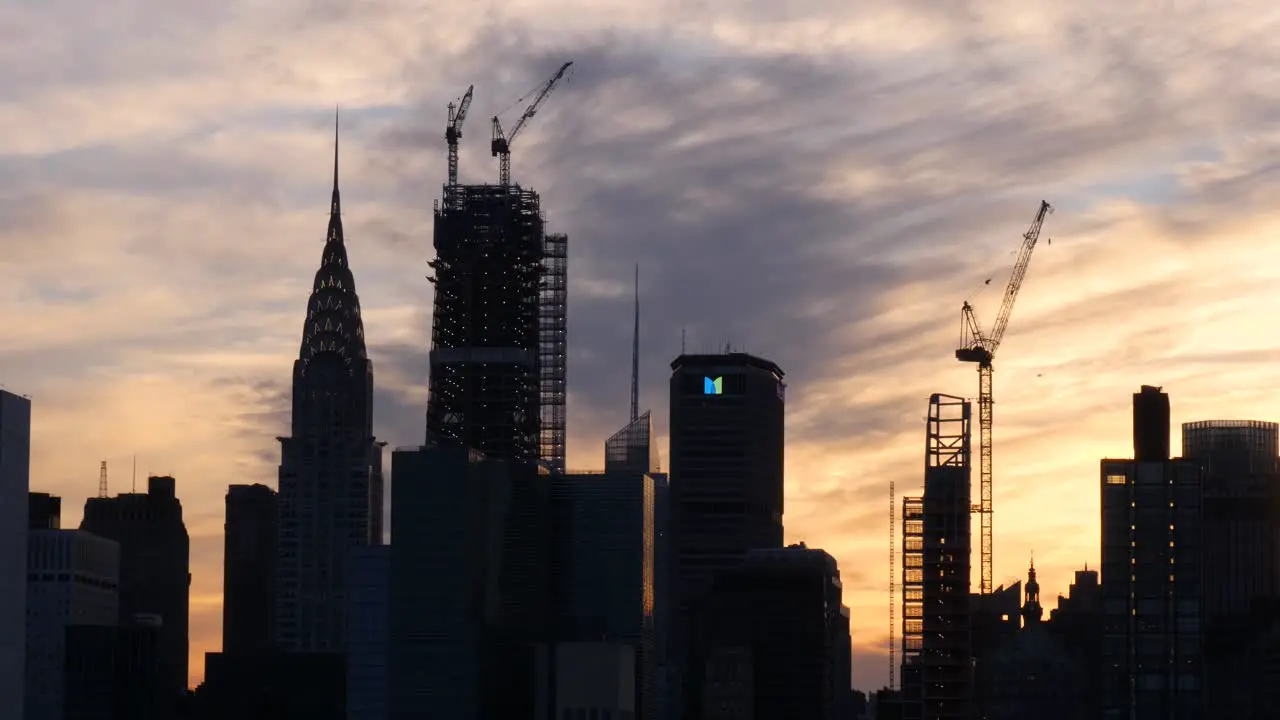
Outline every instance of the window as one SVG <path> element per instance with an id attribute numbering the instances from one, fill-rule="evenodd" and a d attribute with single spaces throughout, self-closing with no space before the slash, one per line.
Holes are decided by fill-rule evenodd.
<path id="1" fill-rule="evenodd" d="M 1108 474 L 1105 479 L 1106 485 L 1123 485 L 1127 484 L 1128 480 L 1127 476 L 1122 474 Z"/>

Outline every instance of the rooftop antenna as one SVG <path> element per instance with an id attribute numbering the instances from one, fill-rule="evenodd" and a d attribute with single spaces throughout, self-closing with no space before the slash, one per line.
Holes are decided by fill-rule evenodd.
<path id="1" fill-rule="evenodd" d="M 686 353 L 686 329 L 682 327 L 681 336 L 681 353 L 682 355 Z"/>
<path id="2" fill-rule="evenodd" d="M 108 478 L 107 463 L 104 459 L 100 464 L 100 474 L 98 492 L 98 498 L 104 498 L 108 497 Z"/>
<path id="3" fill-rule="evenodd" d="M 633 343 L 630 408 L 630 420 L 634 423 L 638 418 L 638 388 L 639 362 L 638 358 L 640 331 L 640 311 L 638 291 L 638 279 L 639 267 L 636 263 L 635 270 L 635 291 L 634 310 Z"/>
<path id="4" fill-rule="evenodd" d="M 137 473 L 136 452 L 133 456 L 133 464 L 132 479 L 131 492 L 136 493 L 136 481 Z"/>

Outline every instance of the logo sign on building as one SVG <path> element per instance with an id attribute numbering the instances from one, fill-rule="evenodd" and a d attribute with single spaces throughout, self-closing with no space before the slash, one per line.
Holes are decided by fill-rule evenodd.
<path id="1" fill-rule="evenodd" d="M 723 377 L 718 377 L 714 378 L 708 377 L 704 377 L 704 395 L 719 395 L 723 394 Z"/>

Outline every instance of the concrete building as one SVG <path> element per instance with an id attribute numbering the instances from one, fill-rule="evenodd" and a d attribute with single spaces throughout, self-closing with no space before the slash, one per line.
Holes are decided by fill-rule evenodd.
<path id="1" fill-rule="evenodd" d="M 655 690 L 658 665 L 655 617 L 655 483 L 651 475 L 620 471 L 613 473 L 551 476 L 554 519 L 552 564 L 555 604 L 555 636 L 558 642 L 601 642 L 626 644 L 634 649 L 636 699 L 632 703 L 638 718 L 656 719 Z"/>
<path id="2" fill-rule="evenodd" d="M 389 716 L 388 698 L 389 688 L 389 642 L 390 545 L 353 548 L 349 564 L 347 687 L 347 720 L 386 720 Z"/>
<path id="3" fill-rule="evenodd" d="M 698 610 L 687 682 L 697 701 L 685 709 L 687 720 L 790 720 L 801 718 L 816 720 L 843 720 L 851 698 L 849 616 L 843 604 L 840 576 L 835 559 L 824 551 L 799 545 L 786 548 L 748 551 L 740 567 L 720 574 Z"/>
<path id="4" fill-rule="evenodd" d="M 538 679 L 538 667 L 548 667 L 547 646 L 550 614 L 549 563 L 551 524 L 549 477 L 534 467 L 484 459 L 480 454 L 454 446 L 398 449 L 393 454 L 393 482 L 390 605 L 390 717 L 394 720 L 415 720 L 426 717 L 508 720 L 531 718 L 545 689 Z"/>
<path id="5" fill-rule="evenodd" d="M 222 652 L 231 654 L 262 653 L 274 648 L 274 628 L 278 515 L 276 492 L 266 485 L 230 485 L 225 500 Z"/>
<path id="6" fill-rule="evenodd" d="M 636 671 L 635 647 L 631 644 L 602 642 L 592 643 L 578 642 L 557 644 L 554 653 L 555 670 L 554 701 L 552 718 L 596 718 L 600 720 L 633 720 L 640 717 L 634 704 L 637 694 L 635 685 Z"/>
<path id="7" fill-rule="evenodd" d="M 1199 463 L 1204 470 L 1203 525 L 1205 705 L 1221 720 L 1253 717 L 1252 688 L 1264 681 L 1260 674 L 1263 666 L 1252 656 L 1257 622 L 1250 615 L 1254 605 L 1280 597 L 1280 472 L 1278 456 L 1280 426 L 1272 422 L 1219 420 L 1187 423 L 1182 426 L 1183 458 Z"/>
<path id="8" fill-rule="evenodd" d="M 1135 459 L 1127 460 L 1104 459 L 1100 462 L 1103 623 L 1102 711 L 1104 719 L 1149 720 L 1192 720 L 1202 717 L 1202 472 L 1199 462 L 1168 458 L 1169 400 L 1157 387 L 1145 386 L 1134 395 Z"/>
<path id="9" fill-rule="evenodd" d="M 30 449 L 30 400 L 0 389 L 0 638 L 20 638 L 24 636 L 26 604 L 28 504 Z M 22 717 L 25 679 L 25 651 L 21 642 L 0 643 L 0 695 L 16 717 Z"/>
<path id="10" fill-rule="evenodd" d="M 115 497 L 96 497 L 87 499 L 80 529 L 119 544 L 119 609 L 117 625 L 129 625 L 137 615 L 154 615 L 160 617 L 159 646 L 161 682 L 171 699 L 184 694 L 188 687 L 188 631 L 190 576 L 189 538 L 183 519 L 183 508 L 176 494 L 176 480 L 168 476 L 148 477 L 147 492 L 122 494 Z"/>
<path id="11" fill-rule="evenodd" d="M 957 397 L 933 394 L 929 406 L 923 497 L 903 499 L 903 658 L 901 671 L 902 717 L 907 720 L 968 719 L 972 706 L 973 692 L 970 577 L 971 571 L 970 494 L 971 458 L 971 403 Z"/>
<path id="12" fill-rule="evenodd" d="M 783 547 L 784 371 L 773 362 L 741 352 L 721 355 L 682 355 L 673 360 L 670 384 L 670 425 L 671 523 L 673 534 L 674 565 L 671 569 L 676 617 L 670 634 L 672 660 L 677 667 L 684 667 L 691 614 L 718 574 L 736 567 L 749 549 Z"/>
<path id="13" fill-rule="evenodd" d="M 25 720 L 45 720 L 62 717 L 65 699 L 64 686 L 67 652 L 66 637 L 69 626 L 116 626 L 119 620 L 120 547 L 117 543 L 81 530 L 42 529 L 30 531 L 28 539 L 28 564 L 26 636 L 26 687 Z"/>
<path id="14" fill-rule="evenodd" d="M 373 434 L 373 368 L 366 349 L 359 298 L 345 245 L 338 184 L 338 147 L 335 127 L 334 176 L 327 236 L 308 302 L 299 355 L 293 367 L 291 435 L 282 438 L 277 502 L 279 509 L 275 627 L 277 648 L 288 652 L 341 654 L 346 651 L 347 563 L 350 548 L 382 543 L 383 494 L 382 447 Z"/>

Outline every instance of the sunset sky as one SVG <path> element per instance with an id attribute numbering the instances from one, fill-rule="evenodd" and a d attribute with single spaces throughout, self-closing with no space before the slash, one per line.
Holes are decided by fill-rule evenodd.
<path id="1" fill-rule="evenodd" d="M 274 482 L 308 291 L 323 247 L 331 172 L 334 105 L 341 105 L 343 219 L 376 377 L 376 433 L 393 446 L 420 443 L 427 395 L 432 204 L 445 177 L 445 105 L 474 82 L 477 96 L 462 138 L 462 181 L 494 182 L 487 118 L 516 122 L 524 96 L 568 59 L 576 69 L 513 145 L 513 179 L 540 191 L 551 230 L 570 235 L 569 467 L 601 468 L 603 440 L 627 419 L 632 265 L 642 266 L 642 400 L 666 437 L 666 379 L 684 327 L 690 352 L 732 346 L 776 360 L 788 374 L 786 535 L 836 555 L 852 612 L 857 686 L 877 687 L 887 682 L 888 482 L 912 494 L 922 485 L 924 417 L 930 392 L 976 395 L 976 371 L 954 360 L 962 301 L 972 299 L 984 324 L 992 321 L 1021 237 L 1042 199 L 1055 203 L 996 364 L 995 582 L 1023 576 L 1033 550 L 1046 597 L 1065 592 L 1073 570 L 1098 562 L 1098 458 L 1130 456 L 1130 396 L 1142 383 L 1162 385 L 1172 398 L 1174 423 L 1217 418 L 1280 420 L 1280 204 L 1279 5 L 1273 2 L 973 0 L 516 0 L 470 3 L 397 0 L 50 1 L 0 3 L 0 383 L 33 400 L 32 488 L 64 496 L 64 527 L 75 527 L 106 458 L 113 492 L 129 490 L 130 472 L 175 475 L 192 541 L 192 683 L 220 644 L 223 499 L 228 483 Z"/>

